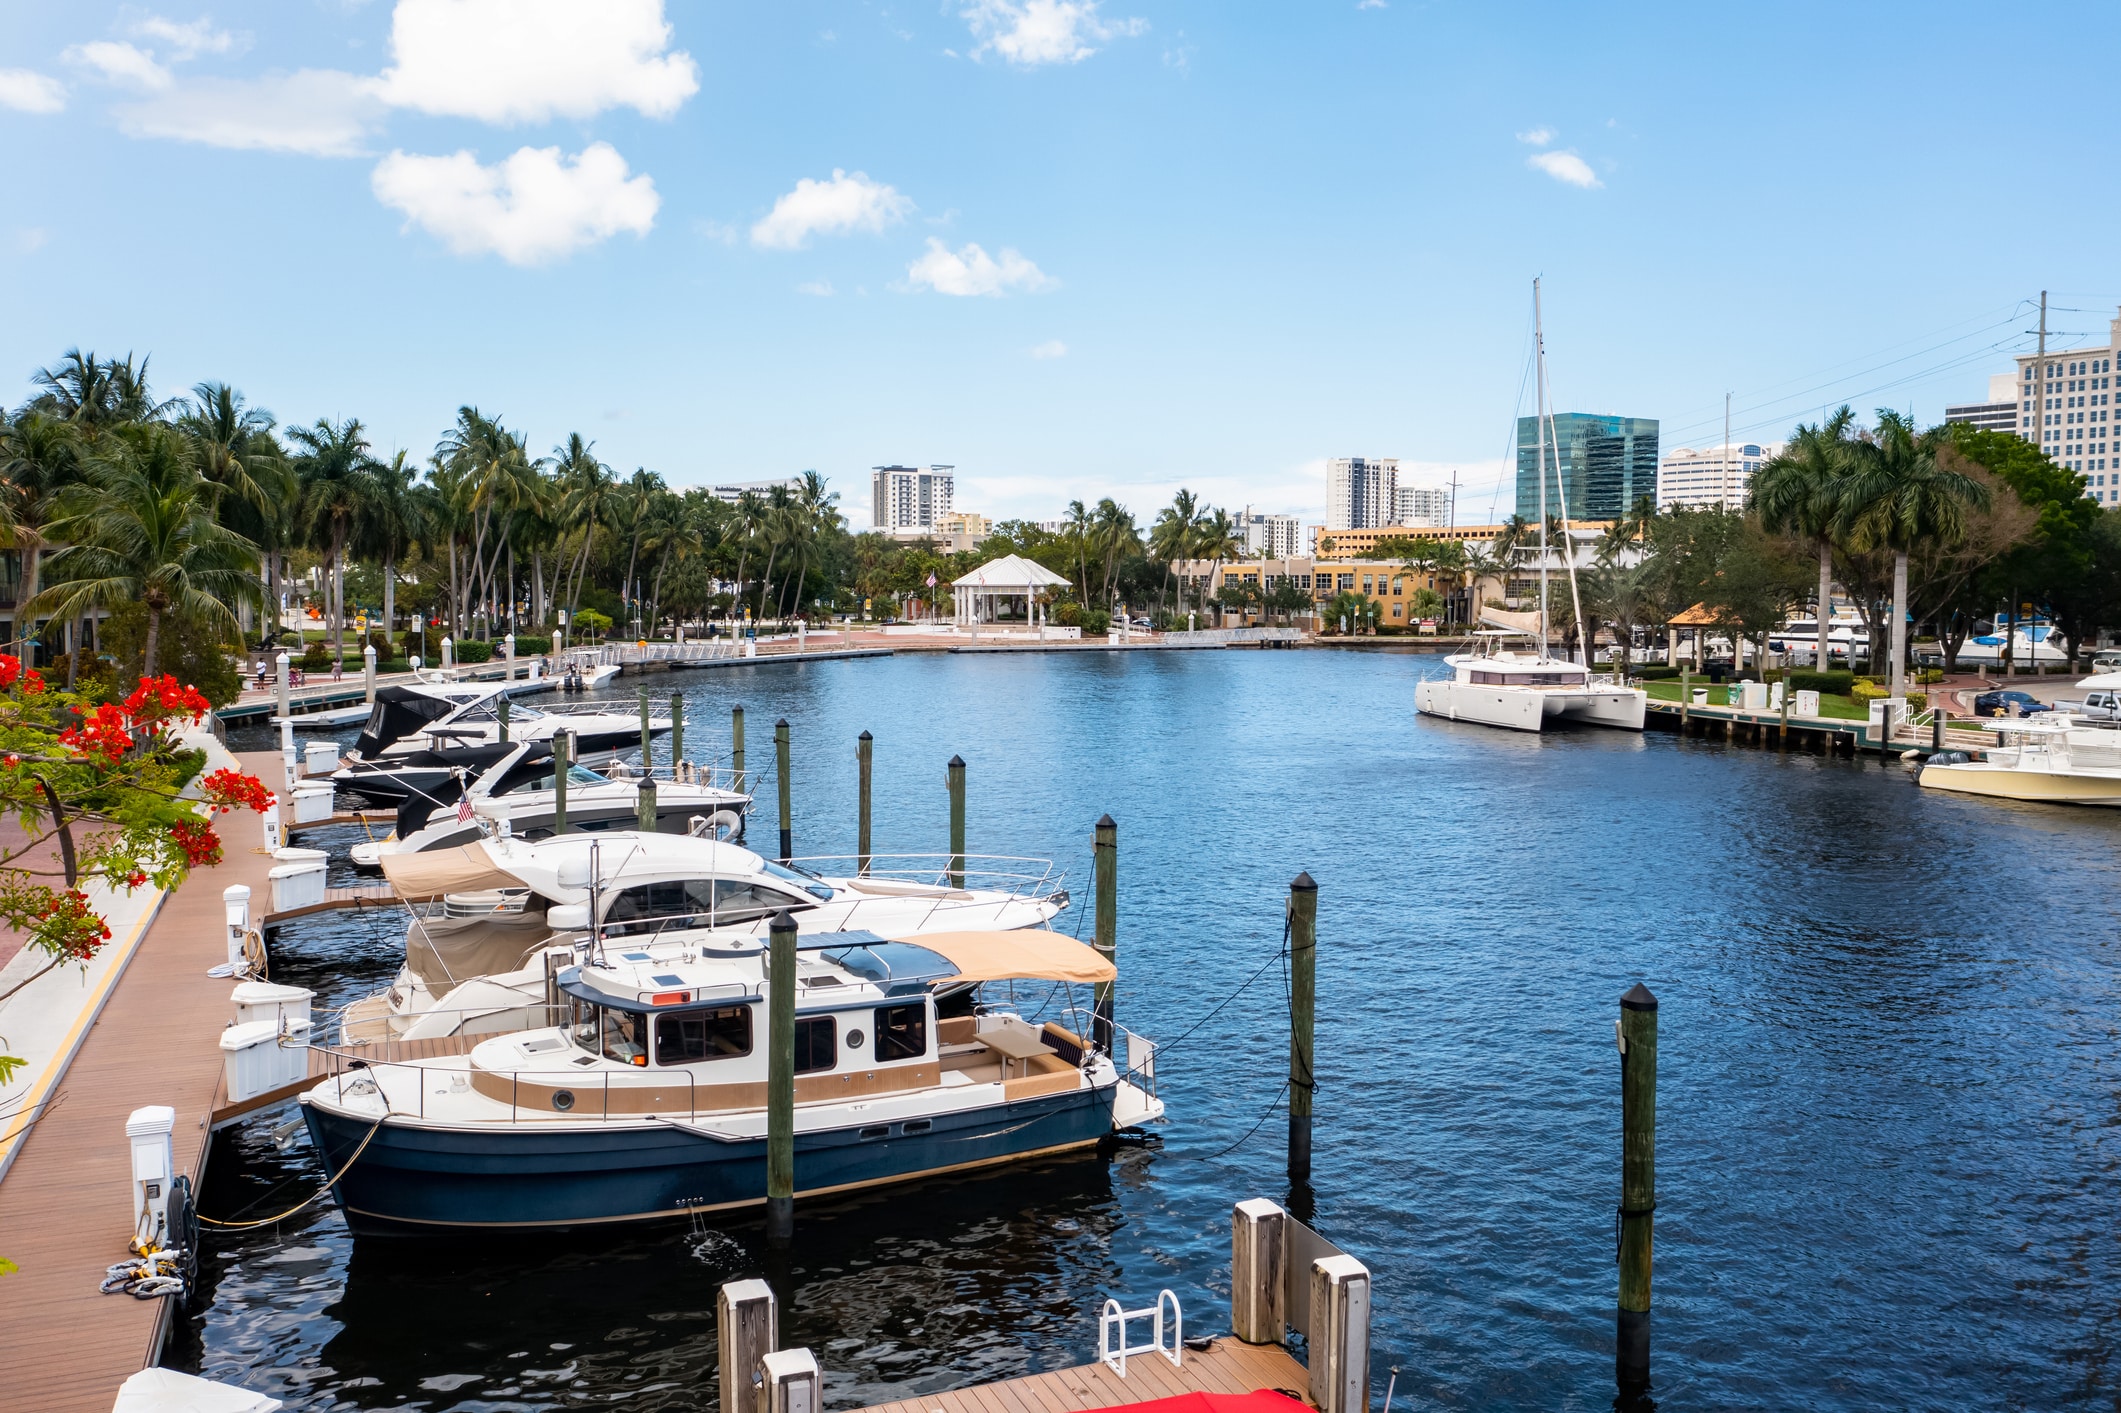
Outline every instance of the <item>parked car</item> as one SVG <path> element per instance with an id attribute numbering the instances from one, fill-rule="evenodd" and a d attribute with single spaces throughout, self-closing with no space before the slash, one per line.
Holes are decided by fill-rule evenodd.
<path id="1" fill-rule="evenodd" d="M 1144 629 L 1153 629 L 1153 623 L 1151 619 L 1147 617 L 1136 617 L 1131 620 L 1132 626 Z"/>
<path id="2" fill-rule="evenodd" d="M 2121 720 L 2121 693 L 2110 691 L 2090 691 L 2081 705 L 2073 709 L 2077 715 L 2093 720 Z"/>
<path id="3" fill-rule="evenodd" d="M 2121 652 L 2113 651 L 2102 651 L 2095 654 L 2091 661 L 2091 669 L 2093 673 L 2121 671 Z"/>
<path id="4" fill-rule="evenodd" d="M 2040 701 L 2024 691 L 2000 689 L 1978 694 L 1974 702 L 1975 713 L 1980 716 L 2003 717 L 2010 716 L 2023 717 L 2054 709 L 2051 704 Z"/>

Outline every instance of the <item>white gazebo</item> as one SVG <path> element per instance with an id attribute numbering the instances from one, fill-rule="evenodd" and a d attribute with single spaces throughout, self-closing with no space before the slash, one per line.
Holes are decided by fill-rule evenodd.
<path id="1" fill-rule="evenodd" d="M 989 562 L 953 581 L 954 619 L 961 626 L 995 621 L 996 611 L 1003 600 L 1024 598 L 1026 623 L 1038 622 L 1039 591 L 1071 582 L 1065 577 L 1021 556 L 1011 554 Z"/>

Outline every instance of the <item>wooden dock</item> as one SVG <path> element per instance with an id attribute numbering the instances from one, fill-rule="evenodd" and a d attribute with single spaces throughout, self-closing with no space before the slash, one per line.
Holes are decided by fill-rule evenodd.
<path id="1" fill-rule="evenodd" d="M 356 824 L 368 826 L 372 837 L 376 837 L 375 826 L 382 825 L 385 835 L 395 828 L 397 811 L 389 809 L 357 809 L 336 812 L 325 819 L 287 823 L 282 827 L 290 839 L 301 832 L 333 826 Z"/>
<path id="2" fill-rule="evenodd" d="M 169 1302 L 98 1293 L 106 1266 L 123 1258 L 131 1230 L 132 1179 L 125 1120 L 136 1107 L 167 1103 L 177 1110 L 173 1139 L 176 1171 L 201 1180 L 208 1145 L 209 1123 L 223 1073 L 219 1027 L 233 1015 L 230 980 L 205 974 L 226 959 L 222 888 L 242 882 L 263 895 L 272 861 L 261 853 L 230 848 L 219 866 L 198 871 L 167 899 L 108 994 L 57 1090 L 58 1100 L 33 1127 L 0 1186 L 0 1250 L 21 1268 L 0 1281 L 0 1320 L 11 1341 L 4 1402 L 10 1413 L 107 1413 L 124 1378 L 155 1361 L 164 1335 Z M 279 767 L 275 754 L 242 756 L 244 769 L 263 775 Z"/>
<path id="3" fill-rule="evenodd" d="M 861 1413 L 1068 1413 L 1144 1402 L 1191 1393 L 1241 1394 L 1266 1389 L 1280 1390 L 1308 1403 L 1308 1370 L 1282 1345 L 1250 1345 L 1227 1336 L 1217 1338 L 1207 1351 L 1185 1350 L 1178 1368 L 1158 1354 L 1134 1355 L 1127 1360 L 1124 1380 L 1101 1362 L 871 1406 Z"/>
<path id="4" fill-rule="evenodd" d="M 1912 750 L 1925 756 L 1938 748 L 1929 729 L 1897 728 L 1888 739 L 1877 739 L 1866 721 L 1823 717 L 1782 716 L 1779 712 L 1755 711 L 1720 705 L 1694 705 L 1655 699 L 1648 700 L 1645 727 L 1678 731 L 1686 735 L 1718 737 L 1733 743 L 1851 755 L 1861 752 L 1896 755 Z M 1993 748 L 1994 736 L 1972 725 L 1946 724 L 1943 749 L 1973 751 Z"/>
<path id="5" fill-rule="evenodd" d="M 261 915 L 261 926 L 274 927 L 295 919 L 331 910 L 393 906 L 399 901 L 389 884 L 360 887 L 327 889 L 324 902 L 278 911 L 263 911 Z M 257 891 L 256 896 L 266 904 L 270 901 L 270 886 Z"/>

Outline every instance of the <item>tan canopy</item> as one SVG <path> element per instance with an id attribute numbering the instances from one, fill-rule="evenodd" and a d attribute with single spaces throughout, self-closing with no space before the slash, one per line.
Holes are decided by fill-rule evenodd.
<path id="1" fill-rule="evenodd" d="M 964 980 L 1041 979 L 1077 983 L 1109 982 L 1116 978 L 1116 967 L 1093 948 L 1050 930 L 1029 929 L 1005 931 L 968 931 L 921 934 L 900 939 L 938 954 L 954 965 Z"/>
<path id="2" fill-rule="evenodd" d="M 497 864 L 483 840 L 459 847 L 415 852 L 385 852 L 380 859 L 385 876 L 401 897 L 407 900 L 428 899 L 446 894 L 505 887 L 523 887 L 523 881 Z"/>
<path id="3" fill-rule="evenodd" d="M 407 962 L 437 999 L 444 997 L 460 983 L 478 977 L 518 971 L 551 934 L 543 912 L 485 914 L 474 918 L 415 919 L 406 937 Z"/>

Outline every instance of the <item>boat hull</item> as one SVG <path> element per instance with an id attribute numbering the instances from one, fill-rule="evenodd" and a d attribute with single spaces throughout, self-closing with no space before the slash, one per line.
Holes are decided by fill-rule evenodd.
<path id="1" fill-rule="evenodd" d="M 1917 782 L 1924 788 L 2021 801 L 2100 806 L 2121 806 L 2121 777 L 2019 769 L 2004 765 L 1972 762 L 1962 764 L 1924 765 Z"/>
<path id="2" fill-rule="evenodd" d="M 1633 688 L 1594 689 L 1563 691 L 1458 682 L 1451 679 L 1433 679 L 1416 683 L 1415 708 L 1423 714 L 1522 731 L 1540 732 L 1550 719 L 1638 731 L 1644 728 L 1647 695 Z"/>
<path id="3" fill-rule="evenodd" d="M 559 1228 L 665 1219 L 764 1204 L 767 1147 L 764 1138 L 725 1141 L 670 1124 L 513 1124 L 474 1128 L 387 1121 L 362 1150 L 375 1120 L 328 1109 L 304 1095 L 300 1106 L 312 1140 L 329 1171 L 345 1170 L 333 1193 L 353 1231 L 374 1234 L 457 1229 Z M 795 1195 L 813 1197 L 1004 1163 L 1093 1145 L 1115 1128 L 1112 1110 L 1118 1086 L 1109 1085 L 929 1117 L 930 1130 L 909 1134 L 905 1117 L 879 1124 L 887 1133 L 865 1139 L 859 1126 L 796 1134 Z"/>

